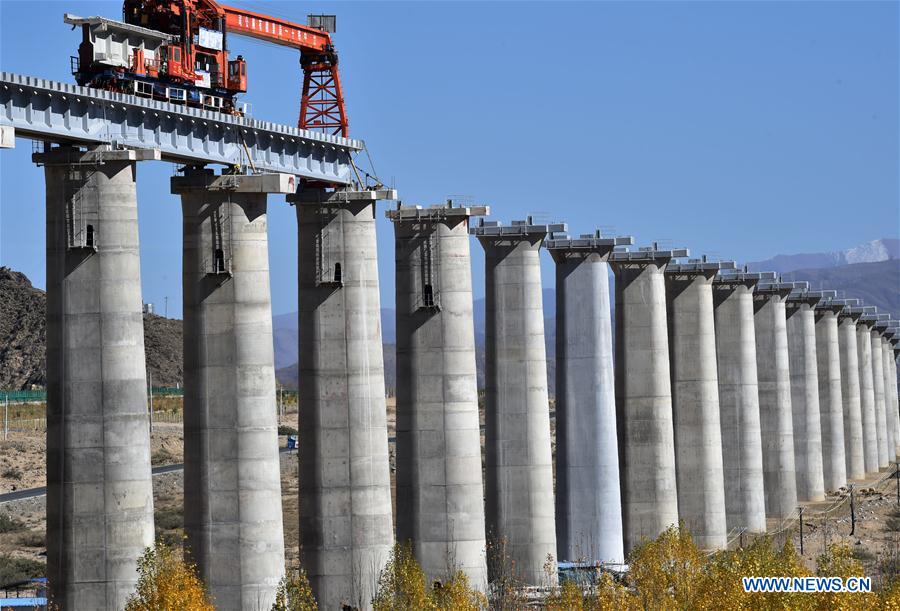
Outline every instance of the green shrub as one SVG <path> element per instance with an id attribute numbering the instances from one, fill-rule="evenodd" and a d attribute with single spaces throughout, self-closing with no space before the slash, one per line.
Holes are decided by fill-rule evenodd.
<path id="1" fill-rule="evenodd" d="M 46 566 L 44 562 L 28 558 L 16 557 L 4 553 L 0 555 L 0 587 L 22 582 L 31 578 L 40 577 L 44 575 L 46 571 Z"/>
<path id="2" fill-rule="evenodd" d="M 0 533 L 4 533 L 19 532 L 27 528 L 25 524 L 20 520 L 4 513 L 5 514 L 0 514 Z"/>

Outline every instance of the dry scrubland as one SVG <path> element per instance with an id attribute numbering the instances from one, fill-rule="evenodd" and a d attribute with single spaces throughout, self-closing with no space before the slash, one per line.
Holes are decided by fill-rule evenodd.
<path id="1" fill-rule="evenodd" d="M 727 581 L 742 573 L 726 570 L 728 566 L 774 575 L 814 574 L 818 571 L 848 571 L 871 576 L 877 588 L 888 585 L 900 572 L 900 507 L 897 503 L 896 482 L 882 472 L 878 478 L 856 484 L 856 527 L 852 537 L 849 503 L 845 502 L 822 518 L 821 512 L 836 505 L 846 494 L 845 490 L 829 495 L 826 501 L 805 508 L 803 556 L 800 552 L 799 524 L 795 522 L 765 543 L 764 538 L 754 542 L 750 536 L 743 537 L 744 555 L 706 557 L 676 533 L 670 533 L 641 553 L 648 567 L 653 563 L 660 563 L 639 586 L 652 598 L 651 580 L 671 581 L 672 607 L 699 608 L 715 581 L 706 584 L 698 575 L 716 575 L 717 581 Z M 46 529 L 43 497 L 0 504 L 0 583 L 9 583 L 24 577 L 44 574 Z M 43 432 L 12 432 L 8 440 L 0 441 L 0 493 L 45 485 L 45 441 Z M 183 541 L 182 472 L 174 472 L 153 477 L 157 538 L 177 548 Z M 287 563 L 289 568 L 299 568 L 297 455 L 284 453 L 281 457 L 282 489 Z M 601 603 L 622 607 L 653 608 L 670 604 L 664 600 L 643 600 L 606 581 L 593 597 L 583 600 L 571 588 L 546 601 L 549 608 L 592 608 Z M 154 467 L 182 462 L 183 432 L 180 424 L 157 423 L 152 430 L 152 463 Z M 390 595 L 382 599 L 382 610 L 398 606 L 407 594 L 394 590 L 397 583 L 414 589 L 409 596 L 424 596 L 422 604 L 428 608 L 440 608 L 440 596 L 417 584 L 417 573 L 401 558 L 395 565 L 406 577 L 391 576 Z M 288 404 L 281 425 L 280 445 L 284 446 L 297 421 L 297 406 Z M 745 604 L 758 607 L 762 595 L 745 600 L 726 587 L 719 596 L 731 596 L 736 609 Z M 155 411 L 177 412 L 181 407 L 179 398 L 154 400 Z M 388 432 L 393 438 L 395 421 L 394 399 L 388 399 Z M 493 600 L 494 606 L 519 607 L 515 597 L 508 593 L 503 600 Z M 43 406 L 23 407 L 22 417 L 39 415 Z M 801 608 L 802 599 L 778 598 L 790 608 Z M 884 606 L 887 602 L 871 600 L 866 604 L 900 610 L 900 596 L 895 606 Z M 770 531 L 785 527 L 772 521 Z M 742 540 L 736 537 L 731 548 L 738 547 Z M 671 572 L 676 565 L 684 574 Z M 780 605 L 770 594 L 771 605 Z"/>

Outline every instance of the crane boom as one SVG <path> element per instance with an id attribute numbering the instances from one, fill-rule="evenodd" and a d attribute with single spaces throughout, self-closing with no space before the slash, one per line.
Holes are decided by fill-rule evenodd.
<path id="1" fill-rule="evenodd" d="M 225 29 L 229 32 L 299 49 L 301 53 L 300 61 L 303 72 L 303 81 L 298 126 L 302 129 L 316 129 L 347 137 L 349 128 L 338 67 L 338 59 L 328 32 L 242 9 L 221 5 L 209 0 L 211 4 L 216 5 L 225 16 Z"/>

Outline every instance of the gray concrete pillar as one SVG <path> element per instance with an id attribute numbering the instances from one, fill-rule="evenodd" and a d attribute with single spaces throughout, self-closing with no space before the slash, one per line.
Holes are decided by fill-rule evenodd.
<path id="1" fill-rule="evenodd" d="M 563 235 L 545 243 L 556 264 L 556 522 L 559 558 L 571 561 L 609 562 L 622 563 L 624 559 L 616 420 L 608 255 L 617 244 L 632 244 L 633 238 L 602 238 L 599 231 L 573 240 Z"/>
<path id="2" fill-rule="evenodd" d="M 759 399 L 753 302 L 753 291 L 762 274 L 737 273 L 728 275 L 720 274 L 713 280 L 716 334 L 716 345 L 726 511 L 726 523 L 729 530 L 746 529 L 751 532 L 766 532 L 766 523 Z"/>
<path id="3" fill-rule="evenodd" d="M 849 480 L 858 480 L 865 478 L 864 438 L 862 419 L 859 355 L 857 344 L 857 321 L 859 314 L 854 312 L 853 308 L 857 300 L 844 300 L 855 302 L 848 304 L 839 315 L 839 339 L 842 403 L 843 407 L 845 452 L 847 476 Z"/>
<path id="4" fill-rule="evenodd" d="M 182 177 L 171 178 L 171 192 L 181 195 L 183 216 L 184 384 L 184 516 L 187 549 L 219 610 L 270 608 L 284 570 L 284 547 L 278 443 L 266 211 L 267 193 L 289 193 L 293 176 L 274 174 L 254 176 L 216 175 L 210 170 L 189 168 Z"/>
<path id="5" fill-rule="evenodd" d="M 653 539 L 670 526 L 678 523 L 678 503 L 666 306 L 665 269 L 672 257 L 688 255 L 687 250 L 661 251 L 651 247 L 632 252 L 613 252 L 609 260 L 615 273 L 616 357 L 616 394 L 621 494 L 623 507 L 624 551 L 629 552 L 644 539 Z"/>
<path id="6" fill-rule="evenodd" d="M 900 354 L 900 327 L 896 327 L 892 329 L 892 336 L 886 348 L 887 352 L 888 372 L 889 385 L 891 389 L 893 417 L 894 417 L 894 426 L 896 445 L 896 456 L 900 461 L 900 397 L 898 394 L 897 356 Z"/>
<path id="7" fill-rule="evenodd" d="M 87 152 L 64 146 L 33 155 L 34 162 L 45 166 L 46 192 L 47 302 L 47 575 L 55 603 L 62 609 L 122 610 L 137 581 L 137 560 L 147 546 L 153 546 L 154 532 L 147 389 L 144 347 L 136 189 L 136 161 L 159 158 L 158 151 L 107 150 L 101 147 Z"/>
<path id="8" fill-rule="evenodd" d="M 786 323 L 785 299 L 793 288 L 793 283 L 759 283 L 754 297 L 757 367 L 759 384 L 761 433 L 763 454 L 766 513 L 769 518 L 786 518 L 797 510 L 797 495 L 788 346 Z"/>
<path id="9" fill-rule="evenodd" d="M 378 199 L 396 199 L 396 191 L 336 191 L 306 190 L 287 198 L 296 205 L 299 237 L 299 509 L 301 560 L 321 609 L 334 609 L 346 605 L 369 609 L 380 572 L 387 561 L 394 541 L 390 481 L 374 208 Z"/>
<path id="10" fill-rule="evenodd" d="M 486 517 L 488 543 L 503 544 L 519 578 L 531 586 L 555 581 L 556 571 L 545 572 L 544 565 L 557 551 L 553 489 L 553 479 L 541 280 L 539 255 L 542 242 L 548 232 L 565 230 L 565 225 L 534 225 L 530 219 L 503 226 L 496 222 L 482 222 L 471 230 L 486 251 L 486 369 L 485 373 Z"/>
<path id="11" fill-rule="evenodd" d="M 884 313 L 884 318 L 876 324 L 877 333 L 877 341 L 873 342 L 873 359 L 878 359 L 880 363 L 884 409 L 885 427 L 885 450 L 888 463 L 896 461 L 895 451 L 896 447 L 892 403 L 889 374 L 890 367 L 886 360 L 885 347 L 887 341 L 888 327 L 891 323 L 888 315 Z"/>
<path id="12" fill-rule="evenodd" d="M 889 393 L 889 399 L 887 402 L 887 409 L 888 417 L 893 420 L 892 430 L 894 434 L 894 445 L 892 451 L 893 460 L 900 458 L 900 410 L 898 404 L 897 366 L 895 361 L 893 343 L 900 334 L 900 330 L 896 327 L 889 328 L 884 340 L 885 364 L 884 370 L 886 387 Z M 892 324 L 896 324 L 895 320 Z"/>
<path id="13" fill-rule="evenodd" d="M 876 414 L 872 362 L 871 339 L 870 329 L 874 323 L 873 314 L 862 314 L 857 323 L 857 349 L 859 369 L 864 458 L 865 470 L 867 474 L 879 472 L 879 465 L 877 431 L 877 418 Z"/>
<path id="14" fill-rule="evenodd" d="M 486 592 L 487 574 L 484 505 L 473 314 L 471 267 L 468 230 L 470 217 L 489 214 L 486 206 L 461 207 L 448 204 L 423 209 L 418 206 L 404 206 L 386 212 L 395 228 L 397 363 L 396 490 L 397 502 L 397 541 L 409 543 L 429 582 L 447 580 L 457 569 L 466 572 L 474 588 Z"/>
<path id="15" fill-rule="evenodd" d="M 803 286 L 794 290 L 786 299 L 786 307 L 791 400 L 795 463 L 798 500 L 802 502 L 824 500 L 825 490 L 824 486 L 817 361 L 814 306 L 820 301 L 820 296 L 809 292 L 807 283 L 795 283 Z"/>
<path id="16" fill-rule="evenodd" d="M 721 269 L 734 269 L 734 262 L 711 262 L 697 260 L 682 264 L 669 264 L 666 269 L 667 304 L 678 505 L 680 519 L 690 531 L 699 548 L 712 550 L 727 547 L 727 531 L 716 351 L 715 323 L 713 300 L 713 279 Z"/>
<path id="17" fill-rule="evenodd" d="M 843 403 L 840 358 L 838 316 L 844 308 L 843 304 L 834 299 L 836 291 L 821 291 L 824 299 L 815 308 L 815 326 L 819 399 L 821 430 L 824 487 L 826 491 L 833 492 L 847 485 L 847 477 L 844 432 Z"/>
<path id="18" fill-rule="evenodd" d="M 888 428 L 886 414 L 884 375 L 883 359 L 881 345 L 881 335 L 877 326 L 870 331 L 870 342 L 872 354 L 872 369 L 875 411 L 876 419 L 876 433 L 878 448 L 878 463 L 880 468 L 887 468 L 889 464 L 888 439 Z"/>

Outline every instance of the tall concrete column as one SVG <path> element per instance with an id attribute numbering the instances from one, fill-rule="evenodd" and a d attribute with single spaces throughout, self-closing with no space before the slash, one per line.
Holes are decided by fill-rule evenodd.
<path id="1" fill-rule="evenodd" d="M 892 399 L 892 406 L 894 421 L 894 427 L 896 443 L 896 456 L 900 460 L 900 404 L 900 398 L 898 394 L 897 358 L 900 353 L 900 326 L 895 325 L 891 330 L 891 336 L 887 346 L 888 378 L 890 384 Z"/>
<path id="2" fill-rule="evenodd" d="M 847 478 L 844 431 L 843 405 L 840 356 L 838 316 L 844 310 L 844 304 L 835 299 L 836 291 L 820 291 L 823 299 L 815 308 L 815 326 L 819 399 L 822 443 L 824 490 L 833 492 L 847 485 Z"/>
<path id="3" fill-rule="evenodd" d="M 860 315 L 854 310 L 859 300 L 843 300 L 847 303 L 838 317 L 841 379 L 841 392 L 843 409 L 845 453 L 847 477 L 852 481 L 865 478 L 864 437 L 862 418 L 859 355 L 857 344 L 857 321 Z"/>
<path id="4" fill-rule="evenodd" d="M 873 359 L 880 360 L 880 367 L 884 408 L 885 430 L 885 451 L 888 463 L 896 461 L 895 450 L 896 444 L 895 439 L 893 411 L 890 407 L 892 402 L 889 376 L 889 367 L 885 358 L 885 346 L 889 333 L 888 328 L 891 323 L 890 314 L 881 314 L 875 326 L 877 332 L 877 340 L 873 342 Z"/>
<path id="5" fill-rule="evenodd" d="M 334 609 L 346 605 L 369 609 L 378 578 L 389 557 L 394 540 L 391 497 L 376 240 L 374 216 L 377 199 L 396 199 L 396 191 L 335 191 L 307 190 L 288 197 L 297 207 L 299 242 L 299 509 L 301 560 L 321 609 Z"/>
<path id="6" fill-rule="evenodd" d="M 266 210 L 268 193 L 292 193 L 293 176 L 278 174 L 252 176 L 216 175 L 210 170 L 189 168 L 183 177 L 171 178 L 171 192 L 181 195 L 183 216 L 184 379 L 184 506 L 186 547 L 219 610 L 270 608 L 279 582 L 284 573 L 284 542 L 282 518 L 280 464 L 278 444 Z"/>
<path id="7" fill-rule="evenodd" d="M 889 399 L 887 403 L 887 416 L 893 420 L 894 446 L 892 450 L 895 461 L 900 457 L 900 410 L 898 406 L 897 367 L 894 352 L 894 342 L 900 341 L 900 323 L 892 321 L 890 327 L 886 331 L 884 340 L 885 364 L 884 370 L 886 387 L 889 393 Z"/>
<path id="8" fill-rule="evenodd" d="M 875 322 L 873 306 L 857 308 L 862 313 L 857 322 L 857 349 L 859 368 L 864 457 L 865 469 L 867 474 L 879 472 L 879 465 L 877 431 L 877 420 L 875 402 L 870 331 Z"/>
<path id="9" fill-rule="evenodd" d="M 109 150 L 101 147 L 86 152 L 62 146 L 34 155 L 33 160 L 45 167 L 46 188 L 47 308 L 47 574 L 55 603 L 62 609 L 121 610 L 137 585 L 137 559 L 154 540 L 153 501 L 151 474 L 136 191 L 136 161 L 159 159 L 158 151 Z"/>
<path id="10" fill-rule="evenodd" d="M 629 552 L 643 540 L 654 538 L 670 526 L 678 523 L 678 500 L 676 476 L 671 384 L 666 310 L 665 268 L 673 257 L 688 256 L 687 250 L 667 251 L 657 250 L 654 246 L 631 252 L 613 252 L 609 259 L 615 273 L 616 357 L 616 390 L 617 424 L 625 552 Z"/>
<path id="11" fill-rule="evenodd" d="M 876 429 L 878 449 L 878 463 L 880 468 L 887 468 L 889 464 L 888 439 L 889 430 L 887 426 L 883 360 L 881 345 L 881 334 L 877 320 L 875 325 L 870 332 L 870 342 L 872 354 L 872 369 L 876 422 Z"/>
<path id="12" fill-rule="evenodd" d="M 547 576 L 543 565 L 557 553 L 544 325 L 539 253 L 547 232 L 565 231 L 566 225 L 538 225 L 529 220 L 512 222 L 510 226 L 483 221 L 471 230 L 486 252 L 486 382 L 485 395 L 486 483 L 486 521 L 488 541 L 504 542 L 509 559 L 514 562 L 518 575 L 525 583 L 535 585 L 555 580 L 556 571 Z"/>
<path id="13" fill-rule="evenodd" d="M 460 207 L 450 204 L 423 209 L 418 206 L 404 206 L 386 212 L 395 229 L 397 356 L 397 425 L 396 429 L 397 541 L 409 542 L 430 583 L 450 578 L 457 569 L 465 572 L 476 589 L 486 592 L 487 576 L 484 505 L 473 314 L 471 267 L 468 230 L 470 217 L 489 214 L 486 206 Z"/>
<path id="14" fill-rule="evenodd" d="M 722 442 L 720 419 L 713 296 L 713 280 L 720 269 L 731 270 L 735 268 L 734 262 L 709 262 L 704 259 L 681 264 L 670 264 L 666 269 L 667 304 L 676 468 L 679 516 L 701 549 L 724 549 L 727 545 L 727 534 Z"/>
<path id="15" fill-rule="evenodd" d="M 766 532 L 766 521 L 759 397 L 756 355 L 753 291 L 760 279 L 775 280 L 775 274 L 719 274 L 713 281 L 716 334 L 716 345 L 726 511 L 726 523 L 729 530 L 744 528 L 751 532 Z"/>
<path id="16" fill-rule="evenodd" d="M 797 510 L 797 494 L 790 379 L 785 299 L 794 287 L 792 282 L 759 283 L 754 297 L 757 365 L 760 401 L 761 436 L 762 440 L 766 512 L 769 518 L 786 518 Z"/>
<path id="17" fill-rule="evenodd" d="M 548 240 L 545 244 L 556 264 L 556 523 L 559 558 L 572 561 L 624 563 L 616 419 L 608 256 L 615 246 L 632 244 L 632 237 L 604 238 L 597 232 L 574 239 L 563 236 Z"/>
<path id="18" fill-rule="evenodd" d="M 795 283 L 803 286 L 794 290 L 786 299 L 786 308 L 790 381 L 795 463 L 798 500 L 802 502 L 824 500 L 825 489 L 824 484 L 818 380 L 814 307 L 820 300 L 820 295 L 809 292 L 807 283 Z"/>

